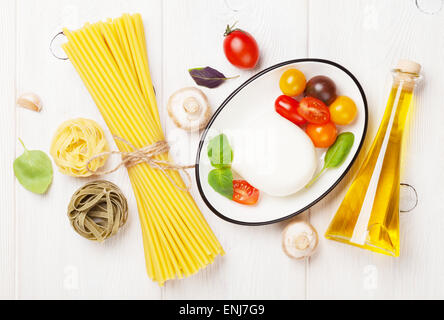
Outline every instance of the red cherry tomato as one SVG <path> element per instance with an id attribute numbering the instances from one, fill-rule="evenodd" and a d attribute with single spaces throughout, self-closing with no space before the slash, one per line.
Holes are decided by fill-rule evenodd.
<path id="1" fill-rule="evenodd" d="M 338 133 L 336 126 L 331 122 L 322 125 L 312 124 L 308 124 L 306 128 L 306 132 L 311 139 L 316 148 L 328 148 L 332 146 L 336 141 Z"/>
<path id="2" fill-rule="evenodd" d="M 322 101 L 312 97 L 306 97 L 301 100 L 298 110 L 299 114 L 310 123 L 315 124 L 325 124 L 330 122 L 330 113 L 328 108 Z"/>
<path id="3" fill-rule="evenodd" d="M 241 204 L 248 205 L 253 205 L 257 203 L 259 198 L 260 192 L 259 190 L 251 186 L 247 181 L 241 180 L 234 180 L 233 183 L 234 194 L 233 195 L 233 201 L 234 201 Z"/>
<path id="4" fill-rule="evenodd" d="M 297 125 L 300 126 L 304 125 L 307 121 L 298 113 L 297 109 L 299 108 L 299 102 L 291 97 L 284 95 L 280 95 L 277 99 L 275 103 L 275 108 L 277 113 L 278 113 L 283 117 Z"/>
<path id="5" fill-rule="evenodd" d="M 247 32 L 238 29 L 232 30 L 230 26 L 228 26 L 225 34 L 224 47 L 224 51 L 226 56 L 230 63 L 239 68 L 244 69 L 251 69 L 255 68 L 259 60 L 259 48 L 257 43 L 253 36 Z"/>

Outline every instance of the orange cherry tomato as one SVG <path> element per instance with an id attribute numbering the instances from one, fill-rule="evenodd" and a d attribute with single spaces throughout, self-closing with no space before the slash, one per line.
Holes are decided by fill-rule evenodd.
<path id="1" fill-rule="evenodd" d="M 279 85 L 281 90 L 283 94 L 291 97 L 295 97 L 301 95 L 305 91 L 306 85 L 306 78 L 304 74 L 300 71 L 296 69 L 290 69 L 286 71 L 281 77 Z"/>
<path id="2" fill-rule="evenodd" d="M 233 197 L 233 201 L 234 201 L 241 204 L 248 205 L 253 205 L 257 203 L 259 198 L 260 192 L 259 190 L 250 185 L 247 181 L 241 180 L 234 180 L 233 183 L 233 188 L 234 192 Z"/>
<path id="3" fill-rule="evenodd" d="M 336 141 L 338 133 L 336 126 L 331 122 L 322 125 L 314 124 L 308 124 L 306 128 L 306 132 L 311 139 L 316 148 L 328 148 L 333 145 Z"/>
<path id="4" fill-rule="evenodd" d="M 339 96 L 332 104 L 329 108 L 331 116 L 331 120 L 338 125 L 347 125 L 354 121 L 358 113 L 357 108 L 355 102 L 351 98 L 344 96 Z"/>

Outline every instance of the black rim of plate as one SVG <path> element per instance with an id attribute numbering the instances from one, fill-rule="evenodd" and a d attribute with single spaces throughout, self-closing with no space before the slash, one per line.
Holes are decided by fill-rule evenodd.
<path id="1" fill-rule="evenodd" d="M 247 226 L 260 226 L 278 223 L 292 218 L 306 211 L 323 199 L 340 183 L 350 170 L 360 153 L 366 136 L 368 124 L 368 106 L 366 96 L 362 87 L 357 79 L 353 74 L 340 64 L 325 59 L 305 58 L 286 61 L 267 68 L 256 74 L 245 82 L 232 93 L 228 97 L 217 110 L 212 117 L 201 136 L 197 153 L 195 173 L 198 190 L 204 202 L 211 211 L 220 218 L 224 220 L 235 224 Z M 302 62 L 315 62 L 328 64 L 338 68 L 346 73 L 354 82 L 358 88 L 364 103 L 365 115 L 364 128 L 360 144 L 350 164 L 336 182 L 324 193 L 305 207 L 293 213 L 278 219 L 262 222 L 247 222 L 235 220 L 227 217 L 214 208 L 203 192 L 200 177 L 200 162 L 201 154 L 206 137 L 213 123 L 220 113 L 231 100 L 238 93 L 248 85 L 255 80 L 273 70 L 290 64 L 300 63 Z"/>

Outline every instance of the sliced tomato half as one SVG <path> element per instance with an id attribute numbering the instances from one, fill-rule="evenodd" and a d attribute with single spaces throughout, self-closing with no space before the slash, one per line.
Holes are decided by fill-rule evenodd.
<path id="1" fill-rule="evenodd" d="M 312 97 L 304 97 L 301 101 L 297 110 L 300 115 L 310 123 L 320 125 L 330 122 L 330 112 L 328 108 L 322 101 Z"/>
<path id="2" fill-rule="evenodd" d="M 259 190 L 250 185 L 247 181 L 243 180 L 234 180 L 233 183 L 234 194 L 233 195 L 233 201 L 234 201 L 241 204 L 248 205 L 253 205 L 257 203 L 259 198 L 260 192 Z"/>

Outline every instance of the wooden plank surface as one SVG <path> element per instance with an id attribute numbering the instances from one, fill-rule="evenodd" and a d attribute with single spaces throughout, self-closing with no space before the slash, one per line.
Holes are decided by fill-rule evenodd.
<path id="1" fill-rule="evenodd" d="M 17 198 L 18 249 L 17 284 L 19 298 L 93 298 L 133 298 L 160 299 L 160 289 L 146 276 L 141 234 L 136 204 L 126 170 L 121 170 L 105 178 L 117 184 L 128 198 L 130 210 L 128 223 L 117 236 L 103 244 L 92 243 L 78 236 L 72 229 L 66 215 L 67 205 L 74 191 L 92 179 L 76 179 L 62 175 L 55 167 L 54 183 L 48 193 L 42 197 L 27 192 L 19 185 L 16 190 Z M 160 22 L 161 2 L 152 0 L 148 2 L 132 1 L 81 1 L 35 0 L 30 1 L 19 1 L 18 14 L 18 73 L 18 92 L 31 91 L 40 93 L 45 105 L 41 115 L 20 109 L 17 120 L 18 133 L 30 148 L 41 148 L 48 153 L 52 137 L 58 125 L 67 120 L 82 117 L 96 120 L 105 129 L 105 123 L 87 91 L 74 69 L 68 61 L 57 61 L 48 50 L 50 38 L 66 25 L 72 28 L 80 27 L 84 22 L 118 16 L 123 12 L 143 12 L 150 37 L 149 52 L 153 69 L 154 81 L 161 82 L 161 53 Z M 109 143 L 111 138 L 107 129 Z"/>
<path id="2" fill-rule="evenodd" d="M 365 150 L 367 150 L 378 128 L 387 99 L 387 89 L 390 85 L 389 71 L 399 58 L 408 58 L 420 62 L 424 69 L 424 80 L 418 92 L 416 107 L 411 112 L 404 159 L 402 181 L 414 185 L 419 194 L 419 205 L 413 212 L 401 215 L 401 257 L 396 259 L 368 252 L 323 239 L 320 251 L 311 261 L 308 273 L 307 286 L 308 298 L 444 298 L 443 271 L 444 258 L 439 252 L 444 235 L 439 231 L 443 221 L 442 211 L 443 205 L 439 195 L 444 189 L 440 183 L 443 173 L 441 140 L 443 131 L 439 121 L 444 113 L 440 99 L 440 88 L 444 80 L 442 55 L 444 44 L 443 30 L 444 26 L 444 12 L 434 15 L 425 14 L 418 10 L 413 1 L 310 1 L 310 17 L 309 50 L 310 56 L 331 59 L 342 64 L 357 76 L 364 88 L 369 104 L 370 126 Z M 321 233 L 325 231 L 344 196 L 350 181 L 363 159 L 364 151 L 353 171 L 327 198 L 311 210 L 311 220 Z M 315 19 L 324 23 L 314 23 Z"/>
<path id="3" fill-rule="evenodd" d="M 4 151 L 0 157 L 1 210 L 0 215 L 0 298 L 59 298 L 63 299 L 94 298 L 177 299 L 256 298 L 285 299 L 348 298 L 444 298 L 444 258 L 441 252 L 444 203 L 439 200 L 444 189 L 440 183 L 444 178 L 442 138 L 444 134 L 442 124 L 444 113 L 439 96 L 444 79 L 444 11 L 427 15 L 415 6 L 415 1 L 353 0 L 280 0 L 276 1 L 232 0 L 17 0 L 0 2 L 0 38 L 4 44 L 0 58 L 0 101 L 4 108 L 0 123 L 0 139 Z M 84 117 L 94 119 L 106 127 L 92 100 L 70 63 L 57 60 L 48 52 L 49 40 L 64 26 L 77 29 L 85 22 L 119 15 L 123 12 L 141 12 L 147 32 L 150 63 L 163 123 L 176 160 L 187 164 L 194 161 L 198 135 L 185 133 L 175 128 L 167 116 L 165 108 L 168 97 L 177 89 L 194 84 L 186 71 L 191 67 L 212 66 L 230 76 L 241 75 L 216 89 L 205 91 L 214 110 L 238 86 L 257 71 L 284 60 L 309 56 L 337 61 L 356 75 L 366 91 L 370 110 L 370 128 L 361 161 L 377 129 L 385 104 L 390 81 L 389 70 L 400 56 L 415 59 L 424 66 L 424 78 L 410 118 L 402 180 L 415 186 L 419 194 L 419 205 L 414 211 L 401 217 L 401 257 L 397 260 L 322 239 L 317 255 L 304 262 L 292 261 L 285 257 L 280 247 L 280 235 L 286 223 L 256 228 L 236 226 L 220 220 L 207 209 L 194 186 L 193 195 L 228 254 L 190 279 L 168 283 L 160 290 L 145 274 L 141 234 L 136 204 L 126 172 L 122 170 L 105 178 L 118 184 L 127 196 L 131 207 L 128 225 L 113 239 L 102 245 L 87 242 L 73 232 L 66 217 L 66 207 L 73 192 L 89 180 L 74 179 L 55 172 L 54 182 L 47 196 L 36 196 L 26 191 L 16 182 L 11 168 L 13 159 L 23 152 L 16 138 L 21 136 L 28 148 L 49 151 L 52 136 L 59 124 L 71 118 Z M 255 36 L 262 50 L 261 64 L 256 71 L 240 71 L 229 64 L 222 53 L 224 26 L 236 22 Z M 341 201 L 357 165 L 345 180 L 326 198 L 306 214 L 322 236 Z M 41 114 L 14 108 L 16 95 L 29 91 L 38 93 L 45 103 Z"/>
<path id="4" fill-rule="evenodd" d="M 16 137 L 15 128 L 15 106 L 16 42 L 16 7 L 14 2 L 10 1 L 2 1 L 0 4 L 0 41 L 3 45 L 0 57 L 0 104 L 2 107 L 2 115 L 0 118 L 0 144 L 2 147 L 2 152 L 0 156 L 0 202 L 2 206 L 0 214 L 0 299 L 15 298 L 15 280 L 16 256 L 15 239 L 16 235 L 15 224 L 16 219 L 15 200 L 15 180 L 12 167 L 12 164 L 15 157 Z"/>
<path id="5" fill-rule="evenodd" d="M 229 64 L 224 55 L 223 48 L 223 36 L 226 25 L 238 21 L 238 28 L 244 28 L 253 34 L 262 48 L 271 48 L 263 51 L 259 69 L 306 54 L 305 37 L 306 24 L 305 1 L 292 1 L 282 0 L 270 2 L 240 1 L 173 0 L 164 2 L 164 71 L 163 92 L 164 102 L 175 91 L 186 86 L 194 86 L 193 81 L 188 73 L 188 68 L 210 66 L 219 70 L 228 76 L 241 75 L 238 79 L 229 81 L 217 89 L 204 89 L 214 110 L 218 107 L 233 90 L 258 71 L 240 71 Z M 280 248 L 281 235 L 284 225 L 280 224 L 266 227 L 248 227 L 238 226 L 222 221 L 207 209 L 195 187 L 193 194 L 204 214 L 227 252 L 226 256 L 217 260 L 215 264 L 191 278 L 178 282 L 167 283 L 162 296 L 167 299 L 194 298 L 210 299 L 229 298 L 297 299 L 305 297 L 305 263 L 292 261 L 285 256 Z M 176 151 L 178 161 L 190 163 L 194 161 L 198 142 L 198 135 L 190 135 L 174 128 L 176 127 L 167 119 L 166 124 L 168 138 Z M 278 44 L 286 40 L 284 29 L 299 30 L 299 39 L 284 48 Z M 287 22 L 283 24 L 265 24 L 261 21 L 276 21 L 284 18 Z M 278 265 L 280 272 L 274 272 Z M 295 6 L 301 10 L 295 11 Z"/>

